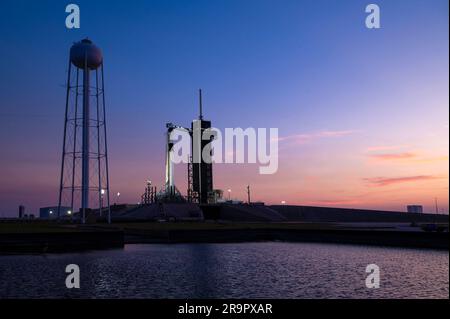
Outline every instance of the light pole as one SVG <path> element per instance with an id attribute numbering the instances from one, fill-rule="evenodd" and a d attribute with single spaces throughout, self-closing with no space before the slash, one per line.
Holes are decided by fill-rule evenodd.
<path id="1" fill-rule="evenodd" d="M 231 201 L 231 189 L 228 189 L 228 200 Z"/>
<path id="2" fill-rule="evenodd" d="M 105 194 L 105 190 L 103 189 L 101 189 L 100 204 L 100 217 L 102 216 L 103 206 L 103 195 Z"/>
<path id="3" fill-rule="evenodd" d="M 121 194 L 120 193 L 119 191 L 117 194 L 117 204 L 119 204 L 119 199 Z"/>

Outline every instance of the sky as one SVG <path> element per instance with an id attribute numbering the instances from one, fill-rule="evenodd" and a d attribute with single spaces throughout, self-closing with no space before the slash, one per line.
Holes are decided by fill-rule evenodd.
<path id="1" fill-rule="evenodd" d="M 365 26 L 367 1 L 353 0 L 234 0 L 74 1 L 81 9 L 81 28 L 68 30 L 65 25 L 67 1 L 41 1 L 3 0 L 0 16 L 0 217 L 17 215 L 18 205 L 24 205 L 27 212 L 37 214 L 39 207 L 57 204 L 64 119 L 65 89 L 69 49 L 74 42 L 88 37 L 102 49 L 104 57 L 111 187 L 111 194 L 121 193 L 120 202 L 137 203 L 148 179 L 162 187 L 164 180 L 164 138 L 166 121 L 186 126 L 197 116 L 197 90 L 202 87 L 204 94 L 204 116 L 220 129 L 238 127 L 279 128 L 279 169 L 275 175 L 259 175 L 258 165 L 214 165 L 214 188 L 231 189 L 231 197 L 246 200 L 246 185 L 251 185 L 252 199 L 276 205 L 283 201 L 289 204 L 393 210 L 404 211 L 407 204 L 422 204 L 427 212 L 435 212 L 435 197 L 441 214 L 449 211 L 449 67 L 448 0 L 419 0 L 373 1 L 381 8 L 381 28 L 368 30 Z M 186 166 L 176 165 L 176 184 L 183 193 L 186 189 Z"/>

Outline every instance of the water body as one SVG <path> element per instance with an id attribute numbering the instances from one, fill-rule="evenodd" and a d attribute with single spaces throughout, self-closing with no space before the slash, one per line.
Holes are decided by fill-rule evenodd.
<path id="1" fill-rule="evenodd" d="M 0 298 L 449 298 L 449 251 L 442 251 L 324 244 L 266 242 L 268 243 L 147 245 L 127 245 L 124 249 L 65 254 L 9 256 L 0 256 Z M 65 267 L 69 264 L 77 264 L 80 268 L 81 289 L 67 289 L 65 285 Z M 381 271 L 380 289 L 368 289 L 365 285 L 365 269 L 368 264 L 377 264 Z"/>

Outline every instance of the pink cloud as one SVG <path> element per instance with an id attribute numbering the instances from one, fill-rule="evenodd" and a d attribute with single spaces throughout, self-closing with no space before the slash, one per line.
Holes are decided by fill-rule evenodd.
<path id="1" fill-rule="evenodd" d="M 409 159 L 417 157 L 417 155 L 413 153 L 406 152 L 404 153 L 391 153 L 379 154 L 375 154 L 369 155 L 371 158 L 379 160 L 390 160 L 405 159 Z"/>
<path id="2" fill-rule="evenodd" d="M 391 153 L 373 154 L 369 154 L 368 157 L 374 160 L 381 161 L 387 161 L 406 160 L 411 163 L 428 163 L 442 161 L 448 161 L 449 157 L 445 155 L 444 156 L 430 157 L 422 157 L 419 153 L 407 152 L 403 152 L 399 153 Z"/>
<path id="3" fill-rule="evenodd" d="M 372 146 L 367 148 L 366 151 L 370 152 L 379 151 L 387 151 L 403 149 L 409 147 L 406 145 L 392 145 L 388 146 L 384 145 L 379 145 L 377 146 Z"/>
<path id="4" fill-rule="evenodd" d="M 313 133 L 309 133 L 292 135 L 288 136 L 280 137 L 279 136 L 278 141 L 282 142 L 285 141 L 290 141 L 294 142 L 298 144 L 304 144 L 323 138 L 334 138 L 346 136 L 356 133 L 356 131 L 352 130 L 343 130 L 341 131 L 321 131 Z"/>
<path id="5" fill-rule="evenodd" d="M 339 205 L 343 206 L 348 205 L 356 205 L 361 204 L 361 201 L 355 200 L 347 200 L 343 199 L 345 200 L 319 200 L 307 202 L 308 205 L 320 206 L 323 205 L 327 206 L 328 205 L 332 206 Z"/>
<path id="6" fill-rule="evenodd" d="M 431 180 L 436 179 L 439 177 L 428 175 L 419 175 L 417 176 L 396 177 L 392 178 L 381 177 L 369 178 L 364 178 L 364 182 L 365 181 L 370 185 L 368 186 L 377 187 L 382 187 L 400 183 L 406 183 L 413 182 Z"/>

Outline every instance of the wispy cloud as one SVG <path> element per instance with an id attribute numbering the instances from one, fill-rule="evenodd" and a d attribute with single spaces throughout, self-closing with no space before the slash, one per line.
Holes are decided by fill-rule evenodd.
<path id="1" fill-rule="evenodd" d="M 357 200 L 344 200 L 346 199 L 341 200 L 323 199 L 324 200 L 320 200 L 310 201 L 305 204 L 310 205 L 316 205 L 320 206 L 324 205 L 326 206 L 331 205 L 329 206 L 340 205 L 356 205 L 361 203 L 361 201 Z"/>
<path id="2" fill-rule="evenodd" d="M 364 181 L 368 183 L 370 185 L 368 186 L 377 187 L 382 187 L 400 183 L 407 183 L 414 182 L 432 180 L 437 179 L 440 177 L 429 175 L 419 175 L 415 176 L 397 177 L 390 178 L 384 177 L 364 178 Z"/>
<path id="3" fill-rule="evenodd" d="M 381 151 L 388 151 L 404 149 L 408 147 L 407 145 L 376 145 L 378 146 L 373 146 L 367 147 L 366 151 L 368 152 Z"/>
<path id="4" fill-rule="evenodd" d="M 415 162 L 420 163 L 427 163 L 443 161 L 447 161 L 449 160 L 449 156 L 442 156 L 438 157 L 426 158 L 416 159 Z"/>
<path id="5" fill-rule="evenodd" d="M 402 162 L 402 163 L 406 162 L 414 164 L 421 163 L 429 163 L 443 161 L 448 161 L 449 157 L 447 155 L 431 157 L 427 157 L 422 154 L 415 152 L 397 152 L 395 153 L 388 153 L 368 154 L 367 156 L 371 159 L 377 161 L 391 161 L 391 162 L 395 161 Z"/>
<path id="6" fill-rule="evenodd" d="M 405 153 L 394 153 L 374 154 L 370 154 L 369 157 L 378 160 L 394 160 L 409 159 L 416 158 L 417 156 L 417 154 L 408 152 L 403 152 Z"/>
<path id="7" fill-rule="evenodd" d="M 304 144 L 309 143 L 316 140 L 324 138 L 334 138 L 347 136 L 358 132 L 354 130 L 350 130 L 332 131 L 325 130 L 322 131 L 310 133 L 291 135 L 277 138 L 281 142 L 287 141 L 288 142 L 293 142 L 297 144 Z"/>

